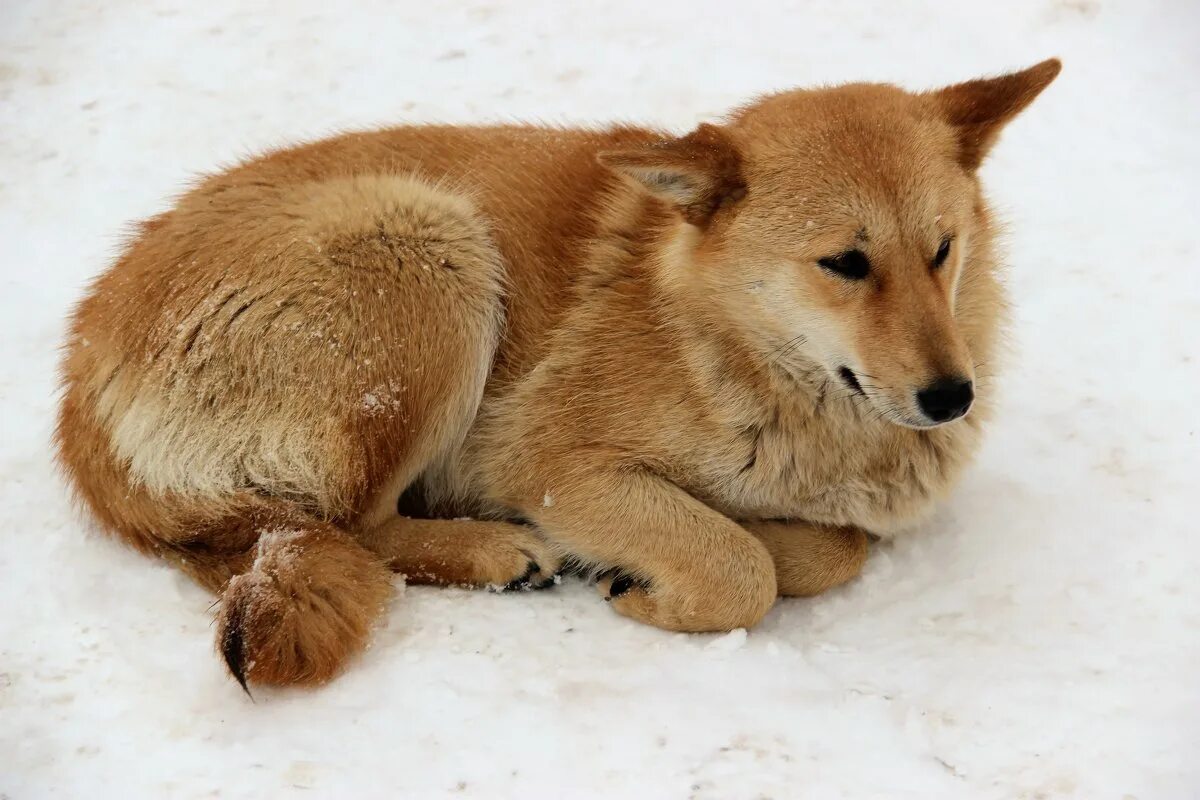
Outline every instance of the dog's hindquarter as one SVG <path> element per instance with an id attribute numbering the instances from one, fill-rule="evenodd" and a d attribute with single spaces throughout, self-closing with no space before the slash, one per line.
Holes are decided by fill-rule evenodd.
<path id="1" fill-rule="evenodd" d="M 165 556 L 211 588 L 225 591 L 221 644 L 234 675 L 269 682 L 324 681 L 365 641 L 368 620 L 377 617 L 386 580 L 368 564 L 378 562 L 349 531 L 372 523 L 372 504 L 395 510 L 397 489 L 466 435 L 483 392 L 502 325 L 503 267 L 486 225 L 470 201 L 409 177 L 377 174 L 278 182 L 252 171 L 215 177 L 144 228 L 119 262 L 95 284 L 74 315 L 64 366 L 64 398 L 57 434 L 60 460 L 84 500 L 108 529 L 145 551 Z M 276 530 L 292 533 L 294 559 L 267 558 L 262 536 Z M 278 623 L 310 591 L 338 600 L 316 603 L 304 623 Z M 246 588 L 250 586 L 284 587 L 284 594 Z M 288 601 L 288 585 L 308 586 Z"/>

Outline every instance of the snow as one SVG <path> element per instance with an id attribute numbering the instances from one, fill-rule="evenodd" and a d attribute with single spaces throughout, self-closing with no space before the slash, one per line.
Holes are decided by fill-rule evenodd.
<path id="1" fill-rule="evenodd" d="M 986 798 L 1184 798 L 1200 796 L 1200 615 L 1196 342 L 1200 333 L 1197 211 L 1200 207 L 1200 7 L 1192 1 L 1078 0 L 960 3 L 699 2 L 623 0 L 585 10 L 577 3 L 325 3 L 7 0 L 0 9 L 0 238 L 4 246 L 0 300 L 0 797 L 285 797 Z M 863 578 L 820 599 L 783 601 L 756 630 L 719 637 L 668 634 L 620 618 L 585 585 L 571 579 L 545 593 L 495 593 L 410 588 L 400 591 L 371 649 L 341 678 L 318 692 L 258 690 L 251 703 L 214 657 L 210 597 L 180 574 L 95 535 L 70 507 L 49 458 L 56 352 L 67 307 L 113 254 L 126 223 L 155 212 L 194 175 L 259 149 L 340 129 L 417 120 L 657 120 L 682 130 L 768 88 L 869 78 L 926 86 L 1032 64 L 1053 54 L 1065 59 L 1063 76 L 1007 133 L 985 171 L 991 196 L 1008 223 L 1016 319 L 1000 411 L 981 457 L 951 501 L 919 532 L 874 548 Z"/>
<path id="2" fill-rule="evenodd" d="M 709 652 L 726 653 L 730 653 L 740 649 L 744 646 L 748 639 L 748 633 L 746 629 L 742 628 L 737 628 L 725 634 L 717 636 L 710 641 L 704 649 Z"/>

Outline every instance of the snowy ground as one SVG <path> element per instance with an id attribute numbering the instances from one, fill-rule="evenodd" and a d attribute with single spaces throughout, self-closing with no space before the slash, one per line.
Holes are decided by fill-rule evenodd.
<path id="1" fill-rule="evenodd" d="M 4 0 L 0 5 L 0 442 L 0 797 L 593 797 L 674 798 L 978 797 L 1183 798 L 1200 796 L 1200 540 L 1197 535 L 1200 155 L 1200 5 L 1100 0 L 946 3 L 900 0 L 865 6 L 826 2 L 703 5 L 682 0 L 609 3 L 364 2 L 342 13 L 331 3 Z M 318 692 L 260 690 L 253 705 L 227 677 L 213 652 L 208 597 L 178 574 L 93 535 L 68 505 L 48 453 L 60 321 L 86 279 L 106 266 L 126 222 L 156 212 L 190 177 L 260 148 L 341 128 L 410 121 L 641 119 L 687 127 L 765 89 L 867 77 L 924 86 L 1030 64 L 1052 54 L 1066 61 L 1062 78 L 1011 128 L 985 172 L 994 200 L 1009 222 L 1017 321 L 1000 415 L 977 467 L 934 521 L 894 544 L 875 548 L 863 579 L 816 601 L 785 601 L 750 635 L 674 636 L 618 618 L 585 586 L 570 582 L 546 594 L 504 595 L 410 588 L 399 596 L 372 649 L 340 680 Z"/>

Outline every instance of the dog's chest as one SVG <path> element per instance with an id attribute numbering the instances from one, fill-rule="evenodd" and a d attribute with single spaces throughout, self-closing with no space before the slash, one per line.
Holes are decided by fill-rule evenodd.
<path id="1" fill-rule="evenodd" d="M 928 432 L 913 431 L 864 417 L 852 407 L 826 406 L 810 408 L 782 405 L 770 409 L 752 424 L 731 430 L 729 436 L 715 444 L 698 490 L 711 505 L 736 518 L 790 518 L 834 524 L 853 524 L 881 534 L 904 526 L 926 515 L 949 487 L 974 448 L 978 436 L 975 426 L 965 422 Z"/>

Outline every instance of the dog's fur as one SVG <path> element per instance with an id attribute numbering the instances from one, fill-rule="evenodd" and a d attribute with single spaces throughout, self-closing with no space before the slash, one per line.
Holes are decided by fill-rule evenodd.
<path id="1" fill-rule="evenodd" d="M 976 448 L 991 401 L 990 366 L 1004 310 L 991 222 L 975 172 L 1003 126 L 1056 77 L 1054 59 L 1021 72 L 917 94 L 886 85 L 854 85 L 770 95 L 682 138 L 646 129 L 569 130 L 537 127 L 406 127 L 347 135 L 266 155 L 203 181 L 167 212 L 143 223 L 114 267 L 97 279 L 71 318 L 57 440 L 62 465 L 100 523 L 142 550 L 167 558 L 222 596 L 218 644 L 238 681 L 316 683 L 330 678 L 365 643 L 390 591 L 388 567 L 420 583 L 498 585 L 547 583 L 567 557 L 601 571 L 600 590 L 621 614 L 675 631 L 713 631 L 757 624 L 778 595 L 812 595 L 859 573 L 870 532 L 884 534 L 921 516 L 946 491 Z M 976 404 L 966 419 L 935 427 L 917 405 L 916 392 L 943 377 L 975 381 Z M 861 280 L 837 274 L 838 257 L 852 250 L 870 261 Z"/>

